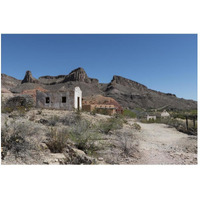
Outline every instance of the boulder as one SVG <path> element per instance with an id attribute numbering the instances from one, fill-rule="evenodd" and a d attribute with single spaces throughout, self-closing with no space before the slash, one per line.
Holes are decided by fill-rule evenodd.
<path id="1" fill-rule="evenodd" d="M 85 154 L 86 153 L 78 149 L 70 147 L 69 145 L 65 150 L 65 154 L 64 152 L 66 158 L 65 160 L 65 164 L 91 164 L 95 162 L 94 159 L 91 158 Z"/>

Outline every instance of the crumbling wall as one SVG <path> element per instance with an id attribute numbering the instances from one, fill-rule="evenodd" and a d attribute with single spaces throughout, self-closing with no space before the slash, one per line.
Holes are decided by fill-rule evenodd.
<path id="1" fill-rule="evenodd" d="M 39 108 L 45 108 L 60 109 L 73 110 L 74 108 L 74 93 L 73 91 L 59 92 L 43 92 L 37 91 L 36 94 L 36 107 Z M 66 97 L 66 103 L 62 102 L 62 97 Z M 46 98 L 48 98 L 49 96 L 49 103 L 46 102 Z"/>

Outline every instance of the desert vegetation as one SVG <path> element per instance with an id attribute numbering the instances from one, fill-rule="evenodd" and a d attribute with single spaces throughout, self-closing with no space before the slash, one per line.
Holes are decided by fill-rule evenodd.
<path id="1" fill-rule="evenodd" d="M 122 114 L 118 114 L 111 116 L 105 114 L 93 113 L 78 111 L 50 110 L 42 109 L 35 109 L 30 102 L 26 104 L 26 101 L 22 100 L 20 105 L 15 105 L 15 99 L 12 99 L 12 109 L 6 109 L 9 104 L 2 104 L 2 122 L 1 145 L 1 154 L 2 164 L 142 164 L 148 162 L 152 163 L 157 162 L 170 163 L 196 163 L 197 146 L 195 145 L 196 137 L 186 138 L 189 136 L 183 136 L 176 133 L 171 135 L 170 129 L 175 127 L 176 129 L 186 133 L 197 130 L 197 125 L 193 123 L 192 117 L 188 118 L 188 131 L 186 128 L 185 116 L 196 116 L 194 111 L 183 113 L 170 113 L 172 117 L 168 118 L 157 118 L 156 120 L 148 121 L 142 117 L 138 117 L 144 110 L 139 110 L 135 111 L 127 110 Z M 149 148 L 152 152 L 155 147 L 155 155 L 160 154 L 163 156 L 157 160 L 153 157 L 149 160 Z M 170 138 L 175 136 L 175 143 L 167 143 L 163 137 L 166 131 Z M 160 137 L 164 143 L 164 146 L 160 147 Z M 172 159 L 168 159 L 168 155 L 173 154 Z M 180 151 L 181 158 L 175 154 Z M 178 150 L 176 149 L 177 145 L 181 148 Z M 190 153 L 191 159 L 187 158 Z M 184 143 L 179 144 L 180 140 Z M 153 134 L 162 134 L 158 136 Z M 166 128 L 163 124 L 167 124 Z"/>
<path id="2" fill-rule="evenodd" d="M 61 164 L 89 164 L 108 163 L 119 164 L 126 156 L 135 157 L 131 152 L 135 150 L 132 133 L 138 131 L 138 127 L 136 125 L 130 126 L 130 130 L 124 133 L 123 129 L 124 125 L 127 126 L 127 121 L 122 115 L 106 116 L 98 114 L 94 116 L 93 114 L 77 111 L 62 111 L 34 109 L 34 108 L 25 109 L 17 107 L 17 109 L 13 109 L 13 111 L 5 111 L 2 115 L 2 141 L 1 146 L 2 162 L 6 164 L 50 164 L 54 163 Z M 115 158 L 109 156 L 111 151 L 115 156 Z M 21 109 L 25 110 L 24 111 L 22 116 Z M 53 156 L 55 159 L 51 160 Z"/>
<path id="3" fill-rule="evenodd" d="M 123 111 L 123 115 L 127 117 L 134 118 L 136 118 L 136 113 L 128 109 L 126 109 Z"/>

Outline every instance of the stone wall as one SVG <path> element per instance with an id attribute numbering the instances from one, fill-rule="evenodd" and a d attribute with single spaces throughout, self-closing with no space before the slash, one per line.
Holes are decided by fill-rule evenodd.
<path id="1" fill-rule="evenodd" d="M 116 113 L 116 109 L 114 105 L 106 105 L 100 104 L 102 105 L 94 104 L 88 105 L 90 104 L 86 105 L 83 105 L 82 108 L 84 111 L 90 112 L 94 111 L 98 113 L 102 113 L 110 115 L 112 115 Z"/>
<path id="2" fill-rule="evenodd" d="M 74 109 L 74 91 L 58 92 L 43 92 L 37 91 L 36 94 L 36 107 L 41 108 L 61 109 L 72 110 Z M 65 97 L 66 97 L 66 103 L 62 102 L 62 98 Z M 47 101 L 46 103 L 46 98 L 49 98 L 49 104 Z"/>

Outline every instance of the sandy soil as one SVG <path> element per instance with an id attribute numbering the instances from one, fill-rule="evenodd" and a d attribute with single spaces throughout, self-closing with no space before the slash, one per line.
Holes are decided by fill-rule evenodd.
<path id="1" fill-rule="evenodd" d="M 197 164 L 197 136 L 190 136 L 186 134 L 182 133 L 178 131 L 174 128 L 170 128 L 164 124 L 146 124 L 137 122 L 141 127 L 141 131 L 138 135 L 139 141 L 139 145 L 140 157 L 135 164 Z M 134 124 L 134 120 L 129 120 L 129 124 Z"/>

